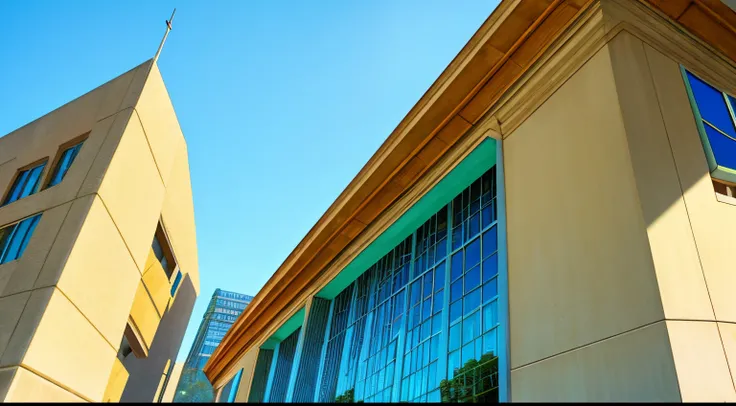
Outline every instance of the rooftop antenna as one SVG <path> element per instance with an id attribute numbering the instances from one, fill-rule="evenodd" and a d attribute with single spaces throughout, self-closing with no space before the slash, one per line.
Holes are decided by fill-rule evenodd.
<path id="1" fill-rule="evenodd" d="M 163 47 L 168 35 L 172 28 L 172 24 L 176 10 L 175 7 L 174 9 L 171 16 L 169 20 L 166 20 L 166 26 L 167 24 L 166 30 L 158 49 L 153 59 L 154 64 L 158 59 Z"/>

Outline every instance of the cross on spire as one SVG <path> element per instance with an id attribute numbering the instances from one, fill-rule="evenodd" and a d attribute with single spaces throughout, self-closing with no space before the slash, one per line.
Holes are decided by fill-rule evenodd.
<path id="1" fill-rule="evenodd" d="M 171 16 L 169 20 L 166 20 L 166 30 L 158 49 L 153 59 L 154 64 L 155 63 L 159 57 L 163 47 L 168 35 L 172 28 L 172 24 L 176 10 L 175 7 L 174 9 Z"/>

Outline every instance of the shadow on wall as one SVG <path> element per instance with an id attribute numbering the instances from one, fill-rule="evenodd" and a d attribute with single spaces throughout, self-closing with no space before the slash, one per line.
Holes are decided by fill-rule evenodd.
<path id="1" fill-rule="evenodd" d="M 189 275 L 186 275 L 179 288 L 176 299 L 170 309 L 164 314 L 151 346 L 148 357 L 140 359 L 130 356 L 125 360 L 124 365 L 130 375 L 120 402 L 157 402 L 154 398 L 163 374 L 169 372 L 164 370 L 169 360 L 174 364 L 184 337 L 185 331 L 191 316 L 196 298 L 196 293 Z M 162 388 L 161 393 L 166 389 Z"/>

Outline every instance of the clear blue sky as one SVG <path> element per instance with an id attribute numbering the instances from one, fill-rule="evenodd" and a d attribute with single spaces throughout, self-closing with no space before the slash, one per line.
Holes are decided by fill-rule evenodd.
<path id="1" fill-rule="evenodd" d="M 196 2 L 191 0 L 74 1 L 0 0 L 0 136 L 32 121 L 154 56 L 172 9 L 177 8 L 173 30 L 158 62 L 188 145 L 197 230 L 201 290 L 178 358 L 183 361 L 215 287 L 255 295 L 277 268 L 494 9 L 498 0 L 451 0 L 291 1 L 268 0 Z"/>

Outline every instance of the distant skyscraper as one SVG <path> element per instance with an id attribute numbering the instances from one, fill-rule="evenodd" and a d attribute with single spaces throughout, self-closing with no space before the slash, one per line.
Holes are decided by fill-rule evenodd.
<path id="1" fill-rule="evenodd" d="M 216 289 L 206 310 L 194 341 L 184 365 L 174 398 L 174 402 L 211 402 L 215 399 L 212 387 L 202 370 L 212 354 L 236 319 L 253 299 L 253 296 Z"/>

